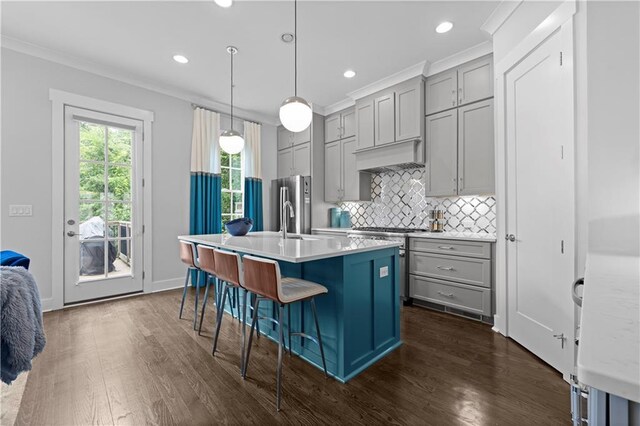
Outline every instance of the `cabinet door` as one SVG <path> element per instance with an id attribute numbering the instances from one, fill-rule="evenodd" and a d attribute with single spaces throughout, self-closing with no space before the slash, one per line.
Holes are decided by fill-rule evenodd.
<path id="1" fill-rule="evenodd" d="M 357 147 L 355 138 L 343 139 L 341 143 L 342 167 L 342 175 L 343 201 L 370 201 L 371 197 L 371 176 L 367 173 L 358 171 L 356 165 L 356 157 L 354 153 Z"/>
<path id="2" fill-rule="evenodd" d="M 311 130 L 312 124 L 304 130 L 300 132 L 292 133 L 292 141 L 293 145 L 297 145 L 311 141 Z"/>
<path id="3" fill-rule="evenodd" d="M 395 93 L 392 92 L 383 96 L 379 97 L 374 100 L 374 121 L 375 125 L 374 130 L 375 145 L 381 145 L 393 142 L 395 141 Z"/>
<path id="4" fill-rule="evenodd" d="M 395 95 L 396 100 L 395 111 L 395 141 L 421 138 L 422 133 L 421 130 L 423 123 L 423 115 L 421 106 L 422 86 L 420 82 L 413 82 L 410 84 L 402 86 L 397 89 Z"/>
<path id="5" fill-rule="evenodd" d="M 342 113 L 342 127 L 341 138 L 347 138 L 355 136 L 356 131 L 355 116 L 355 108 L 347 110 Z"/>
<path id="6" fill-rule="evenodd" d="M 325 143 L 335 141 L 340 139 L 341 118 L 340 114 L 334 114 L 325 118 Z"/>
<path id="7" fill-rule="evenodd" d="M 310 143 L 308 142 L 303 144 L 299 145 L 293 147 L 293 175 L 311 176 L 311 154 Z"/>
<path id="8" fill-rule="evenodd" d="M 492 57 L 488 56 L 471 62 L 458 68 L 458 106 L 463 105 L 491 97 L 493 97 L 493 82 Z"/>
<path id="9" fill-rule="evenodd" d="M 341 145 L 340 141 L 336 141 L 325 144 L 325 202 L 338 202 L 341 198 L 341 171 L 342 167 L 341 150 Z"/>
<path id="10" fill-rule="evenodd" d="M 439 112 L 457 106 L 457 72 L 455 69 L 433 76 L 426 79 L 425 88 L 426 113 L 427 115 Z"/>
<path id="11" fill-rule="evenodd" d="M 286 149 L 278 151 L 277 164 L 278 178 L 285 177 L 292 175 L 293 161 L 293 150 L 291 147 Z"/>
<path id="12" fill-rule="evenodd" d="M 480 102 L 458 108 L 458 195 L 467 195 L 490 194 L 494 193 L 495 184 L 494 171 L 494 130 L 493 99 Z"/>
<path id="13" fill-rule="evenodd" d="M 293 142 L 293 136 L 292 132 L 288 131 L 284 126 L 278 126 L 277 141 L 277 149 L 279 150 L 287 148 L 291 146 Z"/>
<path id="14" fill-rule="evenodd" d="M 457 119 L 458 111 L 455 109 L 426 117 L 426 131 L 428 174 L 428 178 L 426 191 L 426 195 L 433 196 L 448 196 L 457 194 Z"/>
<path id="15" fill-rule="evenodd" d="M 355 111 L 357 147 L 361 149 L 375 146 L 374 145 L 374 100 L 370 100 L 365 102 L 357 102 Z"/>

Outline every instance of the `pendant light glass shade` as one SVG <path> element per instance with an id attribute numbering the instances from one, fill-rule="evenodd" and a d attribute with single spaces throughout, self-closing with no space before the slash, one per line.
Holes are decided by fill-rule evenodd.
<path id="1" fill-rule="evenodd" d="M 243 150 L 244 146 L 244 140 L 241 134 L 234 130 L 226 130 L 221 133 L 219 138 L 219 142 L 221 149 L 229 154 L 235 154 L 239 153 Z"/>
<path id="2" fill-rule="evenodd" d="M 300 132 L 308 128 L 312 121 L 312 111 L 307 101 L 300 97 L 293 96 L 295 97 L 290 97 L 284 100 L 279 111 L 279 117 L 282 124 L 286 129 L 292 132 Z"/>
<path id="3" fill-rule="evenodd" d="M 227 51 L 231 56 L 231 126 L 230 124 L 231 129 L 225 130 L 220 134 L 219 141 L 220 148 L 228 154 L 238 154 L 244 149 L 244 139 L 240 133 L 233 129 L 233 86 L 233 57 L 238 51 L 236 47 L 232 46 L 228 46 Z"/>

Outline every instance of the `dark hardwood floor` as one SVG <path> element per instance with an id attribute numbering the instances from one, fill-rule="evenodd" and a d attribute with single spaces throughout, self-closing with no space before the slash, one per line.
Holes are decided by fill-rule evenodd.
<path id="1" fill-rule="evenodd" d="M 346 385 L 325 378 L 321 371 L 294 357 L 285 356 L 282 412 L 275 412 L 275 372 L 277 348 L 276 343 L 264 338 L 255 342 L 246 382 L 239 375 L 240 324 L 225 316 L 217 357 L 211 357 L 213 314 L 205 318 L 206 330 L 200 337 L 192 329 L 193 292 L 185 305 L 186 319 L 177 320 L 181 291 L 170 291 L 73 308 L 44 314 L 48 342 L 45 351 L 34 361 L 16 421 L 19 425 L 164 424 L 418 424 L 529 425 L 570 423 L 569 387 L 556 372 L 518 345 L 479 323 L 414 307 L 403 307 L 402 322 L 403 346 Z"/>

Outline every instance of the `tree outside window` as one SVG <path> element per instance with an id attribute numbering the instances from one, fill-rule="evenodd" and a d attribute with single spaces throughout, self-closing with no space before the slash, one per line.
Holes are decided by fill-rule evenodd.
<path id="1" fill-rule="evenodd" d="M 231 220 L 243 217 L 243 166 L 241 154 L 231 154 L 221 151 L 222 204 L 222 229 L 225 230 L 224 224 Z"/>

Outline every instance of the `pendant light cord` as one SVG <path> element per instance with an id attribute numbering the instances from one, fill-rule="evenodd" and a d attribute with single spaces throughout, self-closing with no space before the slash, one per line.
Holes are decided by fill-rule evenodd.
<path id="1" fill-rule="evenodd" d="M 233 60 L 234 54 L 233 49 L 230 53 L 231 59 L 231 129 L 232 131 L 234 127 L 233 118 L 233 85 L 234 87 L 233 80 Z"/>
<path id="2" fill-rule="evenodd" d="M 297 41 L 298 37 L 297 30 L 297 0 L 294 0 L 294 96 L 298 97 L 297 96 Z"/>

